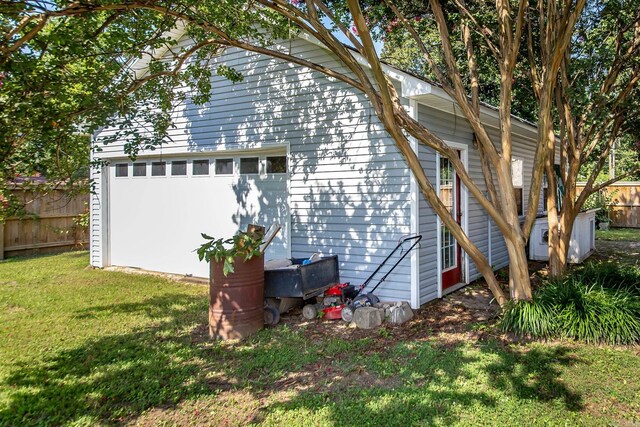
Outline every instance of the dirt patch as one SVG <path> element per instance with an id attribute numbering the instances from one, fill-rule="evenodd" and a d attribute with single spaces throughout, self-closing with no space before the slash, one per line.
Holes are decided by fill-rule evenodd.
<path id="1" fill-rule="evenodd" d="M 640 261 L 640 242 L 620 241 L 611 241 L 598 239 L 596 242 L 596 249 L 591 259 L 602 260 L 615 261 L 636 264 Z"/>
<path id="2" fill-rule="evenodd" d="M 23 307 L 13 304 L 9 303 L 2 307 L 1 306 L 2 311 L 3 311 L 7 314 L 14 314 L 27 312 L 27 309 Z"/>
<path id="3" fill-rule="evenodd" d="M 358 340 L 367 338 L 371 339 L 363 353 L 374 353 L 386 350 L 398 343 L 411 340 L 422 340 L 437 339 L 448 343 L 486 336 L 486 326 L 493 323 L 499 313 L 499 307 L 486 287 L 481 283 L 476 283 L 455 292 L 439 300 L 435 300 L 414 311 L 414 318 L 401 325 L 384 324 L 378 328 L 370 330 L 358 329 L 340 320 L 329 321 L 321 319 L 310 321 L 304 319 L 300 310 L 294 310 L 282 316 L 280 324 L 285 324 L 293 330 L 300 331 L 313 342 L 325 342 L 331 339 Z"/>
<path id="4" fill-rule="evenodd" d="M 164 278 L 168 280 L 180 282 L 208 285 L 210 281 L 206 278 L 196 277 L 188 275 L 181 275 L 147 270 L 135 267 L 108 266 L 103 269 L 106 271 L 110 271 L 121 272 L 131 274 L 145 275 Z"/>
<path id="5" fill-rule="evenodd" d="M 369 388 L 383 389 L 398 387 L 401 383 L 396 377 L 381 377 L 371 372 L 364 367 L 359 365 L 349 370 L 346 370 L 335 365 L 324 361 L 320 361 L 304 367 L 301 371 L 288 373 L 285 377 L 273 383 L 272 387 L 267 390 L 270 392 L 277 392 L 281 390 L 300 392 L 312 392 L 345 391 L 352 388 L 362 389 Z"/>
<path id="6" fill-rule="evenodd" d="M 209 398 L 200 399 L 196 402 L 188 401 L 175 406 L 169 407 L 154 408 L 144 413 L 139 417 L 124 424 L 130 426 L 155 426 L 159 425 L 194 426 L 232 426 L 245 425 L 254 420 L 264 403 L 249 392 L 240 390 L 225 392 Z"/>

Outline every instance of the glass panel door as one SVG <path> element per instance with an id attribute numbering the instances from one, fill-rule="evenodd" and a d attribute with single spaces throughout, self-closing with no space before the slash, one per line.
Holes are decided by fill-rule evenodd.
<path id="1" fill-rule="evenodd" d="M 440 178 L 439 185 L 439 197 L 448 210 L 451 215 L 455 217 L 457 209 L 457 202 L 456 197 L 457 193 L 455 171 L 449 159 L 441 157 L 439 167 Z M 442 271 L 444 272 L 457 266 L 457 258 L 456 253 L 457 243 L 449 229 L 445 226 L 441 224 L 441 262 Z"/>

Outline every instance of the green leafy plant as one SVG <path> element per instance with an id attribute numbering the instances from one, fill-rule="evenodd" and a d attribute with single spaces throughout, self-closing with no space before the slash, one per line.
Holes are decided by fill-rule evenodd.
<path id="1" fill-rule="evenodd" d="M 548 282 L 536 292 L 531 302 L 523 301 L 509 304 L 501 321 L 504 330 L 510 331 L 519 335 L 537 338 L 565 338 L 592 343 L 627 344 L 636 344 L 640 342 L 640 271 L 637 267 L 629 266 L 624 267 L 604 263 L 589 265 L 575 270 L 565 278 Z"/>
<path id="2" fill-rule="evenodd" d="M 583 208 L 584 210 L 593 209 L 599 209 L 596 213 L 596 219 L 598 224 L 602 222 L 611 222 L 609 208 L 617 203 L 614 198 L 618 191 L 607 192 L 602 190 L 590 195 L 585 202 Z"/>
<path id="3" fill-rule="evenodd" d="M 196 251 L 200 261 L 204 260 L 208 262 L 212 259 L 217 262 L 223 262 L 223 272 L 225 276 L 234 272 L 234 263 L 237 257 L 243 258 L 243 261 L 247 261 L 254 257 L 262 255 L 260 247 L 263 242 L 262 236 L 252 233 L 239 233 L 228 239 L 216 238 L 201 232 L 202 237 L 206 240 Z"/>

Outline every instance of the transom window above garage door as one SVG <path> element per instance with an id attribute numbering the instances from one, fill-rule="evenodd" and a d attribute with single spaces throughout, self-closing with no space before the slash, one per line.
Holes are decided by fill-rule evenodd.
<path id="1" fill-rule="evenodd" d="M 253 156 L 216 157 L 159 161 L 155 160 L 147 162 L 139 161 L 131 163 L 115 163 L 115 176 L 119 178 L 131 176 L 136 177 L 152 177 L 181 176 L 185 177 L 192 176 L 232 177 L 236 175 L 261 175 L 284 174 L 288 173 L 289 167 L 287 155 L 261 154 L 257 154 Z"/>
<path id="2" fill-rule="evenodd" d="M 152 166 L 151 173 L 152 171 L 152 176 L 165 176 L 166 174 L 166 162 L 152 162 Z"/>
<path id="3" fill-rule="evenodd" d="M 207 159 L 203 160 L 193 160 L 192 167 L 192 174 L 195 175 L 209 175 L 209 161 L 210 160 Z"/>
<path id="4" fill-rule="evenodd" d="M 142 177 L 146 176 L 146 172 L 147 164 L 144 162 L 140 162 L 138 163 L 133 163 L 133 176 L 136 177 Z"/>
<path id="5" fill-rule="evenodd" d="M 234 162 L 233 158 L 227 158 L 225 159 L 216 159 L 215 164 L 215 175 L 233 175 L 234 169 Z"/>
<path id="6" fill-rule="evenodd" d="M 287 156 L 266 156 L 266 173 L 286 173 L 288 168 L 287 167 Z"/>
<path id="7" fill-rule="evenodd" d="M 174 176 L 186 176 L 187 174 L 187 161 L 185 160 L 180 160 L 178 161 L 172 161 L 171 164 L 171 175 Z"/>
<path id="8" fill-rule="evenodd" d="M 127 177 L 128 175 L 128 164 L 124 163 L 120 163 L 122 164 L 116 164 L 115 167 L 115 176 L 118 177 Z"/>
<path id="9" fill-rule="evenodd" d="M 259 174 L 259 157 L 248 157 L 246 158 L 240 158 L 240 174 Z"/>

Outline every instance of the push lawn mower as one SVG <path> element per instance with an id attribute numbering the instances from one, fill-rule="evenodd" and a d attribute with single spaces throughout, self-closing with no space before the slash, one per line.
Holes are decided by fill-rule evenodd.
<path id="1" fill-rule="evenodd" d="M 328 319 L 342 319 L 347 322 L 351 322 L 356 309 L 361 307 L 372 306 L 380 301 L 378 297 L 372 293 L 380 286 L 402 261 L 419 243 L 423 235 L 414 235 L 400 239 L 399 243 L 368 278 L 358 288 L 348 283 L 339 284 L 332 287 L 325 291 L 322 303 L 318 304 L 309 304 L 303 307 L 303 316 L 310 320 L 316 318 L 320 309 L 323 313 L 323 318 Z M 378 281 L 370 292 L 364 292 L 366 288 L 378 273 L 399 250 L 401 251 L 399 257 L 395 263 Z M 405 250 L 404 246 L 408 241 L 412 244 Z"/>

